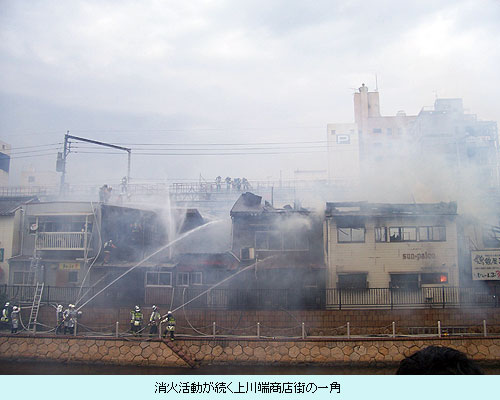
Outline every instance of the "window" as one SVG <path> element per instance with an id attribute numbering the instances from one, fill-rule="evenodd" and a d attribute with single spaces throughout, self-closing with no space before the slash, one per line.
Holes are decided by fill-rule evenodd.
<path id="1" fill-rule="evenodd" d="M 150 271 L 146 272 L 146 286 L 172 286 L 172 273 L 170 272 L 165 271 L 162 269 L 158 270 L 160 271 Z"/>
<path id="2" fill-rule="evenodd" d="M 338 289 L 367 289 L 367 273 L 354 273 L 352 274 L 344 274 L 338 275 Z"/>
<path id="3" fill-rule="evenodd" d="M 390 242 L 397 242 L 416 241 L 417 239 L 416 231 L 417 231 L 416 227 L 391 227 L 390 229 L 389 227 Z"/>
<path id="4" fill-rule="evenodd" d="M 387 128 L 387 135 L 392 135 L 392 128 Z"/>
<path id="5" fill-rule="evenodd" d="M 188 286 L 189 284 L 189 273 L 185 272 L 178 272 L 177 275 L 177 285 L 180 286 Z"/>
<path id="6" fill-rule="evenodd" d="M 422 273 L 421 276 L 421 284 L 444 284 L 448 283 L 448 274 L 446 273 Z"/>
<path id="7" fill-rule="evenodd" d="M 391 274 L 390 287 L 396 289 L 417 290 L 419 287 L 419 274 Z"/>
<path id="8" fill-rule="evenodd" d="M 361 243 L 365 242 L 365 227 L 355 228 L 342 228 L 337 228 L 338 236 L 338 243 Z"/>
<path id="9" fill-rule="evenodd" d="M 331 133 L 333 135 L 337 134 L 336 133 L 336 130 L 332 130 Z"/>
<path id="10" fill-rule="evenodd" d="M 4 260 L 4 248 L 0 248 L 0 262 L 3 262 Z"/>
<path id="11" fill-rule="evenodd" d="M 35 177 L 33 176 L 28 176 L 28 183 L 34 183 L 35 181 Z"/>
<path id="12" fill-rule="evenodd" d="M 387 242 L 387 228 L 385 227 L 376 227 L 375 230 L 375 241 L 378 242 Z"/>
<path id="13" fill-rule="evenodd" d="M 446 239 L 446 228 L 442 226 L 428 226 L 424 227 L 420 227 L 418 228 L 419 232 L 419 240 L 422 241 L 445 241 Z"/>
<path id="14" fill-rule="evenodd" d="M 282 250 L 282 240 L 280 232 L 276 231 L 269 231 L 261 232 L 257 231 L 255 234 L 255 248 L 259 250 Z"/>
<path id="15" fill-rule="evenodd" d="M 382 129 L 380 128 L 373 128 L 373 133 L 382 133 Z"/>
<path id="16" fill-rule="evenodd" d="M 192 272 L 190 277 L 192 286 L 193 285 L 202 285 L 202 272 Z"/>
<path id="17" fill-rule="evenodd" d="M 34 283 L 34 272 L 30 271 L 15 271 L 13 274 L 13 284 L 16 285 L 33 285 Z"/>
<path id="18" fill-rule="evenodd" d="M 68 274 L 68 283 L 77 283 L 78 281 L 78 271 L 69 271 Z"/>

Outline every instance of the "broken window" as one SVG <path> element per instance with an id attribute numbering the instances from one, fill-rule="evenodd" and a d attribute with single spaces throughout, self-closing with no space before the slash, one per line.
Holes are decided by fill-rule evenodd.
<path id="1" fill-rule="evenodd" d="M 375 230 L 375 241 L 378 242 L 387 242 L 387 228 L 385 227 L 376 227 Z"/>
<path id="2" fill-rule="evenodd" d="M 258 250 L 282 250 L 282 242 L 281 233 L 277 231 L 256 231 L 255 234 L 255 248 Z"/>
<path id="3" fill-rule="evenodd" d="M 446 273 L 422 273 L 421 276 L 421 284 L 444 284 L 448 283 L 448 274 Z"/>
<path id="4" fill-rule="evenodd" d="M 309 244 L 307 234 L 307 232 L 286 232 L 283 236 L 283 244 L 284 250 L 309 250 Z"/>
<path id="5" fill-rule="evenodd" d="M 157 272 L 155 271 L 150 271 L 146 272 L 146 286 L 172 286 L 172 273 L 170 272 L 166 272 L 161 270 Z"/>
<path id="6" fill-rule="evenodd" d="M 342 274 L 338 275 L 338 285 L 337 285 L 339 289 L 367 289 L 367 273 L 353 273 L 351 274 Z"/>
<path id="7" fill-rule="evenodd" d="M 416 227 L 391 227 L 390 229 L 389 227 L 390 242 L 397 242 L 416 241 L 417 239 L 417 233 L 416 235 L 417 230 Z"/>
<path id="8" fill-rule="evenodd" d="M 396 289 L 417 290 L 419 287 L 419 274 L 390 274 L 391 279 L 390 282 L 390 287 Z"/>
<path id="9" fill-rule="evenodd" d="M 446 228 L 443 226 L 427 226 L 418 228 L 419 232 L 419 241 L 446 241 Z"/>
<path id="10" fill-rule="evenodd" d="M 361 243 L 365 242 L 365 227 L 351 228 L 337 227 L 338 239 L 338 243 Z"/>

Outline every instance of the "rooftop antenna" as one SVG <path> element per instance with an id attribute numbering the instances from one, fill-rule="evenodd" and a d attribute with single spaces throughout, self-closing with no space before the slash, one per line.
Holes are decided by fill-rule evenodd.
<path id="1" fill-rule="evenodd" d="M 377 74 L 375 74 L 375 78 L 376 84 L 375 91 L 379 92 L 378 91 L 378 81 Z"/>

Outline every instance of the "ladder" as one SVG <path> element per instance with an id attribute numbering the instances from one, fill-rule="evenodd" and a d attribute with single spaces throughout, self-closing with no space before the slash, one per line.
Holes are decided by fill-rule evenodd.
<path id="1" fill-rule="evenodd" d="M 31 332 L 36 333 L 36 326 L 39 308 L 43 292 L 44 287 L 44 283 L 39 283 L 37 282 L 32 306 L 30 316 L 28 327 L 28 331 L 33 331 Z"/>

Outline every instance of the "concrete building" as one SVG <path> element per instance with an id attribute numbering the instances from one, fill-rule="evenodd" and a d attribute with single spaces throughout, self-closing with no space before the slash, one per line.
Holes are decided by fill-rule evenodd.
<path id="1" fill-rule="evenodd" d="M 419 204 L 379 204 L 360 202 L 327 203 L 324 231 L 325 247 L 325 256 L 328 270 L 327 277 L 327 288 L 346 289 L 362 291 L 369 288 L 393 288 L 417 291 L 424 287 L 460 286 L 459 277 L 457 245 L 457 228 L 456 223 L 457 209 L 455 203 Z"/>
<path id="2" fill-rule="evenodd" d="M 495 121 L 479 121 L 476 115 L 465 112 L 462 99 L 458 98 L 449 98 L 447 99 L 436 99 L 433 108 L 423 108 L 410 126 L 410 133 L 415 145 L 415 149 L 420 156 L 429 159 L 439 159 L 452 174 L 448 174 L 457 181 L 472 181 L 481 188 L 486 190 L 494 188 L 498 190 L 499 180 L 498 152 L 499 148 L 497 125 Z"/>
<path id="3" fill-rule="evenodd" d="M 7 283 L 9 275 L 9 265 L 8 260 L 14 255 L 19 255 L 21 243 L 20 236 L 22 216 L 23 212 L 22 205 L 28 203 L 37 201 L 36 197 L 6 197 L 0 198 L 0 283 Z"/>
<path id="4" fill-rule="evenodd" d="M 0 140 L 0 186 L 7 186 L 9 183 L 10 157 L 11 146 L 5 142 Z"/>
<path id="5" fill-rule="evenodd" d="M 401 142 L 408 137 L 410 124 L 415 120 L 416 116 L 407 116 L 404 111 L 400 111 L 394 116 L 382 116 L 380 112 L 379 91 L 370 92 L 364 83 L 358 90 L 354 95 L 354 123 L 336 123 L 327 125 L 327 136 L 329 160 L 328 170 L 330 182 L 335 183 L 344 181 L 357 182 L 366 173 L 373 173 L 373 168 L 379 168 L 382 172 L 386 167 L 384 161 L 401 157 Z"/>

